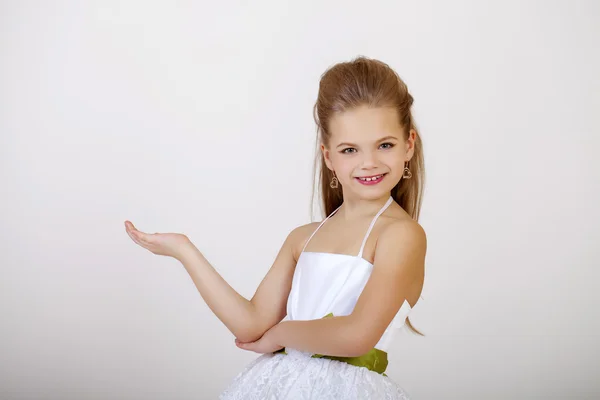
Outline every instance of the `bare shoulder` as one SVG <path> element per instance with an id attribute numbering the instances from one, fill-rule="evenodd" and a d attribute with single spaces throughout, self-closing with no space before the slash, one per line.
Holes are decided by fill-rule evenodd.
<path id="1" fill-rule="evenodd" d="M 378 237 L 377 242 L 394 243 L 401 245 L 403 244 L 411 247 L 415 246 L 425 251 L 427 246 L 427 238 L 426 233 L 422 226 L 416 221 L 409 217 L 393 218 L 394 217 L 388 219 L 388 223 L 383 227 Z"/>
<path id="2" fill-rule="evenodd" d="M 297 260 L 306 242 L 312 233 L 316 230 L 320 223 L 321 222 L 313 222 L 303 225 L 299 226 L 293 229 L 288 236 L 288 240 L 292 250 L 295 259 Z"/>
<path id="3" fill-rule="evenodd" d="M 383 240 L 387 242 L 391 242 L 398 241 L 407 242 L 412 245 L 423 246 L 426 250 L 427 240 L 424 228 L 416 221 L 401 207 L 398 204 L 394 203 L 389 207 L 389 211 L 382 215 L 385 222 L 380 230 L 377 241 Z"/>
<path id="4" fill-rule="evenodd" d="M 377 238 L 375 246 L 375 260 L 389 259 L 393 264 L 406 266 L 410 265 L 414 268 L 420 269 L 424 268 L 424 260 L 427 249 L 427 239 L 426 232 L 420 224 L 405 213 L 395 213 L 386 219 L 386 223 L 382 228 Z"/>
<path id="5" fill-rule="evenodd" d="M 416 304 L 423 288 L 425 273 L 425 262 L 427 247 L 427 238 L 424 230 L 420 224 L 408 216 L 407 218 L 390 218 L 382 229 L 377 239 L 374 260 L 374 276 L 379 277 L 377 281 L 395 282 L 397 286 L 395 290 L 405 293 L 405 298 L 413 308 Z"/>

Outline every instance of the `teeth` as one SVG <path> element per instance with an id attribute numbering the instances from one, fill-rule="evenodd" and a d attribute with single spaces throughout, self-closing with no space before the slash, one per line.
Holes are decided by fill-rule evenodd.
<path id="1" fill-rule="evenodd" d="M 383 176 L 384 175 L 380 175 L 370 178 L 359 178 L 360 180 L 367 181 L 371 181 L 376 180 Z"/>

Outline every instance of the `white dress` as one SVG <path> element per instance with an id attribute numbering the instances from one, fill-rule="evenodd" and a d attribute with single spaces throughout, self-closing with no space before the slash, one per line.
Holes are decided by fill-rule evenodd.
<path id="1" fill-rule="evenodd" d="M 401 387 L 388 377 L 372 370 L 325 358 L 312 358 L 312 354 L 286 348 L 286 353 L 263 354 L 249 364 L 221 394 L 220 399 L 262 399 L 320 399 L 324 400 L 367 399 L 409 399 L 408 395 Z M 351 313 L 371 273 L 373 265 L 362 257 L 363 250 L 368 237 L 377 219 L 393 201 L 392 196 L 375 216 L 364 238 L 360 251 L 357 256 L 328 253 L 302 251 L 297 263 L 287 304 L 287 320 L 313 320 L 322 318 L 330 313 L 336 316 L 345 316 Z M 375 348 L 386 352 L 393 336 L 404 324 L 407 317 L 411 310 L 409 303 L 405 300 L 399 311 L 388 327 Z M 307 241 L 305 247 L 316 232 L 339 208 L 337 208 L 320 224 Z"/>

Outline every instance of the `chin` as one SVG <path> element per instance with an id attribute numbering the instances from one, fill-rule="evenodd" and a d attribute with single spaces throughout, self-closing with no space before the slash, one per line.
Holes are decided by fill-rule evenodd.
<path id="1" fill-rule="evenodd" d="M 368 190 L 364 190 L 356 192 L 357 197 L 358 197 L 365 200 L 377 200 L 385 197 L 385 198 L 389 197 L 391 193 L 391 189 L 389 190 L 374 190 L 372 191 Z"/>

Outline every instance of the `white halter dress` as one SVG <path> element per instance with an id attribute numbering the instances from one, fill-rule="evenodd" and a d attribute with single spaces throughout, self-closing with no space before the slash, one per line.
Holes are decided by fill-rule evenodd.
<path id="1" fill-rule="evenodd" d="M 384 374 L 359 366 L 286 348 L 285 353 L 263 354 L 249 364 L 233 381 L 220 396 L 221 400 L 232 399 L 319 399 L 326 400 L 365 399 L 409 399 L 407 393 L 397 384 Z M 316 320 L 328 315 L 343 316 L 351 314 L 360 295 L 370 276 L 373 265 L 362 257 L 365 244 L 377 219 L 393 201 L 392 196 L 373 219 L 364 238 L 358 256 L 304 251 L 308 243 L 325 222 L 337 211 L 339 207 L 323 220 L 307 241 L 297 263 L 287 304 L 287 320 Z M 375 347 L 378 351 L 387 352 L 393 336 L 405 323 L 406 318 L 412 309 L 406 299 L 403 304 Z"/>

